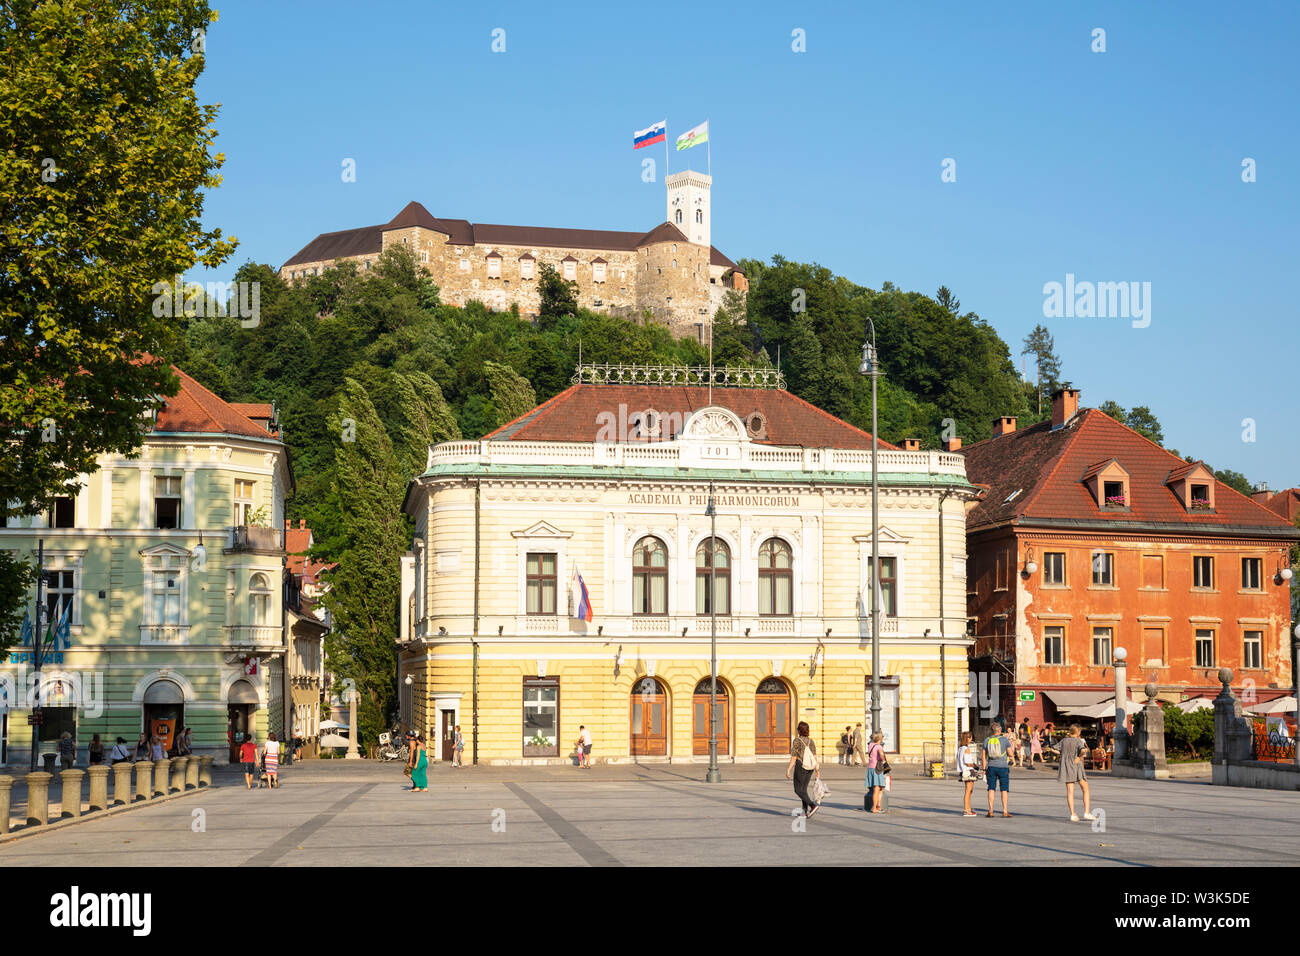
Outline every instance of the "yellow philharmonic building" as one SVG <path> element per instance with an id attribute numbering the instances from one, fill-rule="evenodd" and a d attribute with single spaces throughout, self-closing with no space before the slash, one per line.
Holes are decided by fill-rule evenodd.
<path id="1" fill-rule="evenodd" d="M 590 731 L 595 761 L 708 761 L 711 629 L 716 621 L 719 756 L 728 762 L 783 759 L 798 721 L 807 721 L 822 757 L 834 759 L 845 725 L 869 725 L 871 669 L 871 436 L 785 391 L 778 372 L 745 370 L 708 370 L 583 365 L 570 388 L 480 440 L 448 442 L 429 449 L 427 470 L 410 484 L 404 507 L 416 524 L 412 550 L 404 557 L 399 646 L 400 711 L 403 724 L 426 734 L 433 759 L 451 759 L 455 728 L 462 730 L 465 761 L 504 764 L 568 762 L 582 725 Z M 927 744 L 953 752 L 958 732 L 969 727 L 965 601 L 965 511 L 974 494 L 961 455 L 918 449 L 912 440 L 904 448 L 878 443 L 882 725 L 888 752 L 920 760 Z M 712 484 L 716 515 L 705 514 Z"/>

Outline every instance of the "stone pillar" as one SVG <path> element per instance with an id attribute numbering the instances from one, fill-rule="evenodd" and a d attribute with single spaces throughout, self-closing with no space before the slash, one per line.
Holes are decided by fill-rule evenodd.
<path id="1" fill-rule="evenodd" d="M 7 775 L 0 775 L 0 835 L 8 833 L 9 829 L 11 802 L 11 790 L 14 778 Z"/>
<path id="2" fill-rule="evenodd" d="M 152 762 L 144 760 L 133 763 L 136 773 L 136 786 L 135 801 L 146 801 L 152 799 Z"/>
<path id="3" fill-rule="evenodd" d="M 1115 689 L 1115 722 L 1113 734 L 1113 761 L 1128 758 L 1128 734 L 1126 709 L 1128 700 L 1127 682 L 1126 651 L 1122 648 L 1116 648 L 1114 667 Z"/>
<path id="4" fill-rule="evenodd" d="M 171 777 L 170 790 L 182 792 L 185 790 L 185 778 L 187 768 L 190 758 L 186 756 L 182 756 L 173 759 L 171 766 Z"/>
<path id="5" fill-rule="evenodd" d="M 1229 668 L 1221 668 L 1217 674 L 1221 684 L 1221 690 L 1214 702 L 1215 753 L 1212 763 L 1213 782 L 1217 785 L 1229 785 L 1229 765 L 1251 759 L 1252 754 L 1252 733 L 1249 721 L 1243 717 L 1240 702 L 1231 691 L 1230 684 L 1233 674 Z"/>
<path id="6" fill-rule="evenodd" d="M 88 772 L 90 781 L 88 805 L 91 812 L 107 809 L 109 805 L 108 796 L 108 779 L 110 768 L 103 764 L 89 766 Z"/>
<path id="7" fill-rule="evenodd" d="M 154 762 L 154 771 L 151 796 L 166 795 L 168 791 L 168 785 L 171 760 L 165 757 Z"/>
<path id="8" fill-rule="evenodd" d="M 84 770 L 72 768 L 61 771 L 62 794 L 61 801 L 61 816 L 68 817 L 79 817 L 81 813 L 81 792 L 82 784 L 85 774 Z"/>
<path id="9" fill-rule="evenodd" d="M 211 755 L 202 755 L 200 758 L 200 768 L 198 774 L 198 786 L 206 787 L 212 785 L 212 768 L 215 758 Z"/>
<path id="10" fill-rule="evenodd" d="M 184 783 L 184 789 L 197 789 L 199 785 L 200 756 L 190 756 L 186 765 Z"/>
<path id="11" fill-rule="evenodd" d="M 28 792 L 27 827 L 45 825 L 48 821 L 48 790 L 52 774 L 41 771 L 27 773 L 26 778 Z"/>
<path id="12" fill-rule="evenodd" d="M 357 749 L 357 708 L 358 692 L 353 688 L 350 695 L 349 728 L 349 740 L 347 749 L 345 753 L 345 759 L 360 759 L 360 755 Z"/>
<path id="13" fill-rule="evenodd" d="M 119 761 L 112 766 L 114 778 L 113 792 L 114 804 L 121 804 L 125 805 L 131 803 L 131 773 L 134 765 L 129 761 Z"/>

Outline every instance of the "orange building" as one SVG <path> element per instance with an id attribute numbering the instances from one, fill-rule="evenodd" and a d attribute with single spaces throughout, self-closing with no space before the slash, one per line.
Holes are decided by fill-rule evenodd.
<path id="1" fill-rule="evenodd" d="M 1077 716 L 1105 717 L 1106 703 L 1114 704 L 1113 650 L 1126 648 L 1130 694 L 1152 681 L 1158 685 L 1161 699 L 1172 701 L 1217 694 L 1216 670 L 1231 667 L 1241 694 L 1261 702 L 1290 693 L 1288 554 L 1300 531 L 1281 516 L 1216 480 L 1205 463 L 1184 461 L 1096 409 L 1078 409 L 1078 390 L 1062 389 L 1053 396 L 1052 419 L 1018 431 L 1014 417 L 996 421 L 992 438 L 965 448 L 969 480 L 988 489 L 968 514 L 968 632 L 977 639 L 972 652 L 972 687 L 998 687 L 996 709 L 1003 717 L 1039 723 Z"/>

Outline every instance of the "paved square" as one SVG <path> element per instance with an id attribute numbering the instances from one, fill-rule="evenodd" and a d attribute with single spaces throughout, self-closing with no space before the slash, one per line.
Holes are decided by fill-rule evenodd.
<path id="1" fill-rule="evenodd" d="M 889 814 L 872 816 L 862 811 L 862 771 L 836 765 L 823 769 L 831 791 L 821 811 L 808 822 L 791 817 L 798 804 L 781 762 L 723 767 L 723 784 L 704 784 L 704 764 L 599 767 L 589 772 L 569 768 L 433 767 L 428 793 L 412 793 L 399 765 L 364 762 L 309 761 L 284 769 L 281 789 L 246 791 L 241 776 L 219 769 L 216 789 L 0 845 L 0 866 L 253 866 L 766 865 L 1110 865 L 1145 867 L 1170 865 L 1293 866 L 1300 863 L 1300 793 L 1213 787 L 1205 780 L 1151 782 L 1093 776 L 1094 805 L 1106 811 L 1104 832 L 1067 819 L 1062 787 L 1052 771 L 1012 771 L 1011 819 L 985 818 L 985 788 L 977 784 L 973 804 L 981 816 L 962 817 L 960 783 L 896 775 Z"/>

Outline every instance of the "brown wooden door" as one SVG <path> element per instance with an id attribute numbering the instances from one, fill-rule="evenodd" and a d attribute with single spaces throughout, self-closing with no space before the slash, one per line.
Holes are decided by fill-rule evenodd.
<path id="1" fill-rule="evenodd" d="M 652 678 L 642 678 L 634 683 L 630 700 L 630 746 L 632 756 L 665 756 L 667 752 L 668 726 L 667 698 L 660 683 Z"/>
<path id="2" fill-rule="evenodd" d="M 455 719 L 455 712 L 451 710 L 442 710 L 442 715 L 440 736 L 441 742 L 441 760 L 451 762 L 454 757 Z"/>
<path id="3" fill-rule="evenodd" d="M 707 755 L 709 751 L 710 728 L 709 719 L 710 696 L 708 692 L 701 693 L 697 690 L 693 699 L 693 753 L 697 755 Z M 719 684 L 716 700 L 718 724 L 718 755 L 729 755 L 729 701 L 726 693 Z"/>
<path id="4" fill-rule="evenodd" d="M 759 685 L 755 703 L 756 726 L 755 731 L 755 755 L 781 755 L 789 753 L 791 740 L 789 691 L 779 681 L 770 678 Z"/>

